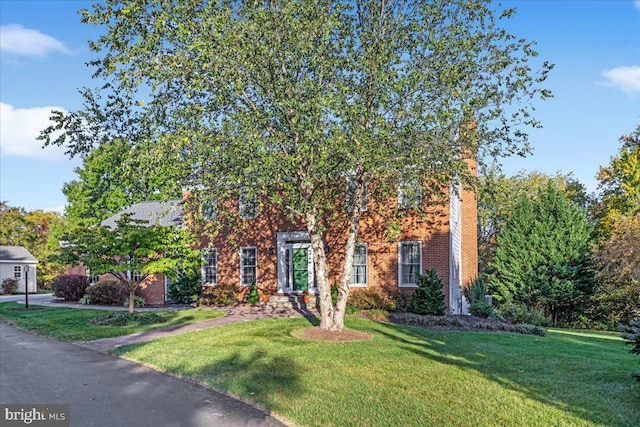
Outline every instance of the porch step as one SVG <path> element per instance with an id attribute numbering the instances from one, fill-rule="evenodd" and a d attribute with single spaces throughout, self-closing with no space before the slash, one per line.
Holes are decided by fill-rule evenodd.
<path id="1" fill-rule="evenodd" d="M 271 295 L 269 301 L 265 303 L 265 306 L 269 308 L 278 308 L 301 309 L 310 309 L 317 307 L 316 295 L 310 295 L 310 299 L 308 303 L 304 304 L 303 295 L 293 294 L 291 295 Z"/>

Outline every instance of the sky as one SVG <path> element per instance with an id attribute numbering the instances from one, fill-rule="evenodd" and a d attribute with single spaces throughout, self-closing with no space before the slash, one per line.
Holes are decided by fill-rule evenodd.
<path id="1" fill-rule="evenodd" d="M 635 130 L 640 121 L 640 0 L 513 0 L 501 2 L 504 7 L 516 7 L 517 14 L 503 24 L 513 35 L 537 42 L 538 60 L 556 64 L 545 84 L 554 94 L 553 99 L 534 103 L 537 118 L 542 122 L 543 128 L 529 131 L 533 154 L 525 158 L 513 157 L 500 159 L 506 175 L 535 170 L 548 174 L 571 173 L 591 192 L 597 189 L 596 173 L 601 165 L 607 165 L 620 146 L 618 138 Z M 90 7 L 91 1 L 21 0 L 0 0 L 0 200 L 30 210 L 36 209 L 62 211 L 67 200 L 62 192 L 63 184 L 76 179 L 75 168 L 81 166 L 81 160 L 67 158 L 59 147 L 44 147 L 36 138 L 40 131 L 48 126 L 51 110 L 73 111 L 82 107 L 82 100 L 78 88 L 93 87 L 100 83 L 91 79 L 92 69 L 84 65 L 95 57 L 88 47 L 88 40 L 96 39 L 102 33 L 100 28 L 81 24 L 77 10 Z"/>

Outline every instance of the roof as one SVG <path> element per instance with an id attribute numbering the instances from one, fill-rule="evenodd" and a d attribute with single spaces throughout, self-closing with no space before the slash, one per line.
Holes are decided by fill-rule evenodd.
<path id="1" fill-rule="evenodd" d="M 149 225 L 172 226 L 179 226 L 182 222 L 182 200 L 171 200 L 169 201 L 155 201 L 138 203 L 133 205 L 121 212 L 108 218 L 101 223 L 102 225 L 114 228 L 118 220 L 125 214 L 131 214 L 131 219 L 148 221 Z"/>
<path id="2" fill-rule="evenodd" d="M 19 262 L 38 263 L 37 259 L 25 248 L 21 246 L 0 246 L 0 262 Z"/>

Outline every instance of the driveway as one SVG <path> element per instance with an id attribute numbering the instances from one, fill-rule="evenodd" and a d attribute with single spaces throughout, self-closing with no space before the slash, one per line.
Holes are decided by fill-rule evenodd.
<path id="1" fill-rule="evenodd" d="M 160 373 L 140 366 L 135 363 L 97 352 L 74 344 L 60 342 L 30 334 L 0 321 L 0 403 L 41 404 L 61 403 L 70 405 L 70 426 L 177 426 L 284 426 L 280 422 L 252 406 L 196 384 Z"/>

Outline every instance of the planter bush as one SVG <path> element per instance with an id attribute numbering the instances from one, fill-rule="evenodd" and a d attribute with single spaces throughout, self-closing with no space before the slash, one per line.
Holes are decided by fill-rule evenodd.
<path id="1" fill-rule="evenodd" d="M 92 304 L 105 305 L 122 305 L 129 295 L 127 287 L 116 279 L 103 279 L 87 289 L 87 294 Z"/>
<path id="2" fill-rule="evenodd" d="M 16 293 L 18 288 L 18 279 L 12 278 L 6 278 L 2 281 L 1 290 L 2 288 L 2 293 L 5 294 L 10 295 Z"/>
<path id="3" fill-rule="evenodd" d="M 200 295 L 198 299 L 198 305 L 203 306 L 223 306 L 232 304 L 237 302 L 237 295 L 238 290 L 236 286 L 231 284 L 219 284 L 214 286 L 206 287 Z"/>
<path id="4" fill-rule="evenodd" d="M 202 280 L 200 272 L 192 272 L 186 273 L 182 272 L 178 274 L 177 280 L 169 285 L 168 295 L 170 299 L 176 303 L 189 304 L 197 301 L 199 295 L 202 291 Z"/>
<path id="5" fill-rule="evenodd" d="M 87 276 L 81 275 L 61 275 L 54 279 L 51 285 L 54 295 L 67 301 L 78 301 L 85 295 L 86 289 L 89 284 Z"/>
<path id="6" fill-rule="evenodd" d="M 444 315 L 446 310 L 445 297 L 442 287 L 442 282 L 435 270 L 428 270 L 425 275 L 418 275 L 418 288 L 413 292 L 412 297 L 413 312 L 418 314 L 433 315 Z"/>

